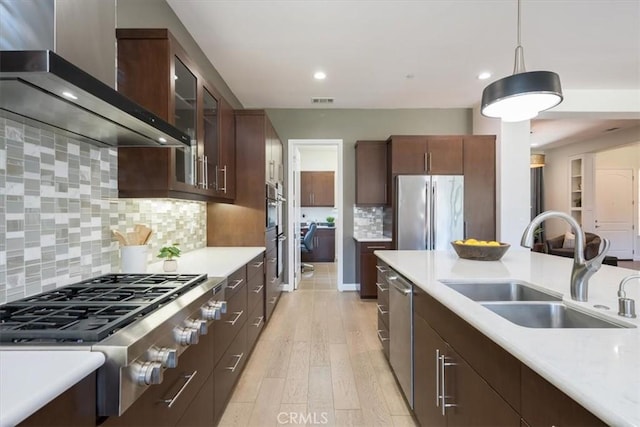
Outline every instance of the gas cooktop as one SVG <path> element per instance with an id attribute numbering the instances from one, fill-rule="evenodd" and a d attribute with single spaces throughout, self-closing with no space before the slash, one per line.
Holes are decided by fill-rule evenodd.
<path id="1" fill-rule="evenodd" d="M 207 279 L 207 275 L 167 274 L 108 274 L 0 306 L 0 342 L 24 343 L 29 342 L 52 342 L 77 343 L 98 342 L 144 315 L 167 303 Z"/>

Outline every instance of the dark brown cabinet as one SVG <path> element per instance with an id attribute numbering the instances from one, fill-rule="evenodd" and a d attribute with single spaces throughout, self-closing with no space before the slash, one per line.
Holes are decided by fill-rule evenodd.
<path id="1" fill-rule="evenodd" d="M 404 174 L 458 175 L 463 175 L 463 138 L 459 136 L 393 136 L 389 138 L 391 157 L 391 175 Z"/>
<path id="2" fill-rule="evenodd" d="M 95 426 L 96 420 L 96 373 L 93 372 L 20 423 L 17 425 L 23 427 L 36 427 L 55 426 L 64 427 L 69 426 L 84 427 L 82 426 L 91 427 Z"/>
<path id="3" fill-rule="evenodd" d="M 356 247 L 356 282 L 360 284 L 360 298 L 378 298 L 378 287 L 376 284 L 378 280 L 378 271 L 376 268 L 377 258 L 374 254 L 374 250 L 386 250 L 391 249 L 391 242 L 357 242 Z"/>
<path id="4" fill-rule="evenodd" d="M 301 258 L 302 262 L 335 262 L 335 228 L 317 228 L 313 241 L 313 250 L 310 252 L 301 252 Z"/>
<path id="5" fill-rule="evenodd" d="M 207 208 L 207 245 L 212 246 L 267 246 L 266 230 L 266 188 L 265 184 L 266 166 L 266 147 L 270 140 L 274 141 L 281 151 L 282 144 L 264 110 L 242 110 L 235 112 L 235 132 L 236 140 L 235 151 L 236 165 L 235 193 L 234 206 L 230 206 L 219 203 L 208 203 Z"/>
<path id="6" fill-rule="evenodd" d="M 186 52 L 166 29 L 117 29 L 116 34 L 118 43 L 118 90 L 186 133 L 191 136 L 191 146 L 183 148 L 122 148 L 118 150 L 118 185 L 120 197 L 171 197 L 187 199 L 233 201 L 235 169 L 233 111 L 231 107 L 203 77 Z"/>
<path id="7" fill-rule="evenodd" d="M 332 171 L 302 171 L 300 174 L 300 202 L 302 207 L 333 207 L 335 204 L 335 173 Z"/>
<path id="8" fill-rule="evenodd" d="M 377 311 L 377 332 L 378 338 L 383 348 L 383 352 L 387 360 L 389 360 L 390 352 L 389 313 L 389 287 L 385 277 L 385 275 L 389 268 L 382 261 L 378 260 L 376 265 L 377 277 L 376 281 L 377 291 L 377 301 L 376 305 Z"/>
<path id="9" fill-rule="evenodd" d="M 272 184 L 283 183 L 284 181 L 283 147 L 280 140 L 270 122 L 269 122 L 266 129 L 265 164 L 265 181 Z"/>
<path id="10" fill-rule="evenodd" d="M 387 141 L 357 141 L 355 146 L 356 154 L 356 206 L 374 206 L 387 205 L 389 200 L 388 196 L 387 173 Z"/>
<path id="11" fill-rule="evenodd" d="M 479 240 L 494 240 L 496 235 L 496 171 L 495 136 L 464 136 L 464 208 L 465 238 L 475 238 Z"/>

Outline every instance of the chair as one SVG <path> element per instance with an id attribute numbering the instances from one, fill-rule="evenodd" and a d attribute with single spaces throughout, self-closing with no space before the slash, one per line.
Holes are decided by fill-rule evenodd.
<path id="1" fill-rule="evenodd" d="M 313 241 L 317 227 L 317 223 L 310 223 L 307 233 L 304 236 L 301 241 L 301 245 L 300 246 L 301 252 L 309 253 L 313 251 Z M 314 271 L 314 266 L 310 264 L 302 263 L 302 273 L 306 270 Z"/>
<path id="2" fill-rule="evenodd" d="M 549 254 L 572 258 L 574 255 L 574 247 L 566 248 L 564 245 L 565 234 L 546 240 L 547 251 Z M 600 246 L 601 240 L 599 236 L 593 233 L 585 232 L 585 244 L 584 255 L 586 260 L 592 259 L 598 254 Z"/>

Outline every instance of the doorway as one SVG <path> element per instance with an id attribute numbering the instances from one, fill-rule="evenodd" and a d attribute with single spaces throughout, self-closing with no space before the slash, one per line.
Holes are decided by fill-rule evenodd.
<path id="1" fill-rule="evenodd" d="M 287 209 L 288 222 L 287 227 L 290 238 L 288 242 L 288 284 L 284 290 L 291 291 L 297 289 L 301 279 L 301 259 L 300 254 L 302 213 L 304 213 L 300 200 L 301 192 L 301 184 L 300 171 L 304 169 L 305 159 L 305 152 L 314 147 L 320 150 L 330 150 L 335 153 L 335 196 L 334 207 L 328 211 L 319 211 L 323 217 L 330 216 L 335 217 L 335 254 L 336 286 L 339 291 L 343 290 L 343 207 L 343 141 L 334 139 L 290 139 L 288 143 L 288 164 L 292 166 L 288 168 L 287 179 L 287 197 L 289 201 Z M 309 220 L 321 219 L 311 216 Z"/>

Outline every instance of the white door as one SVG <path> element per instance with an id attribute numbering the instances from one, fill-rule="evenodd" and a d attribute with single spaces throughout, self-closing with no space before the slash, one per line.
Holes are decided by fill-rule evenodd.
<path id="1" fill-rule="evenodd" d="M 633 259 L 633 240 L 634 236 L 633 229 L 633 171 L 629 169 L 604 169 L 595 171 L 595 233 L 612 241 L 608 255 L 615 256 L 621 259 Z"/>
<path id="2" fill-rule="evenodd" d="M 301 252 L 300 247 L 301 243 L 300 216 L 300 160 L 301 156 L 298 148 L 295 148 L 293 156 L 293 206 L 293 214 L 292 218 L 294 226 L 293 225 L 294 247 L 294 289 L 297 289 L 301 278 Z"/>

